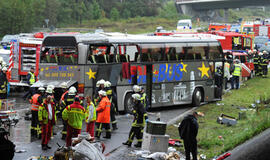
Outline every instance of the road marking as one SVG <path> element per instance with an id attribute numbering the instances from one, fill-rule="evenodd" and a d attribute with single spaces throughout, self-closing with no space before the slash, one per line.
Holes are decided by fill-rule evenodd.
<path id="1" fill-rule="evenodd" d="M 183 117 L 190 113 L 191 112 L 198 108 L 199 107 L 194 107 L 190 109 L 185 112 L 174 118 L 167 122 L 169 123 L 166 124 L 170 125 L 173 124 L 179 120 Z"/>

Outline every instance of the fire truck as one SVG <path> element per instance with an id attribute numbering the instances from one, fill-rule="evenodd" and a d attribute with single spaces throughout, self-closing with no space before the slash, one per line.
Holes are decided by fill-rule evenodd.
<path id="1" fill-rule="evenodd" d="M 212 34 L 225 37 L 225 39 L 223 39 L 219 40 L 221 44 L 223 50 L 244 50 L 249 49 L 253 50 L 253 37 L 252 35 L 248 35 L 242 34 L 235 32 L 231 32 L 215 31 L 211 31 L 208 33 Z"/>
<path id="2" fill-rule="evenodd" d="M 209 23 L 208 31 L 217 31 L 224 30 L 229 31 L 231 27 L 231 25 L 226 24 L 212 23 L 210 25 Z"/>
<path id="3" fill-rule="evenodd" d="M 30 70 L 31 66 L 35 68 L 35 75 L 38 76 L 39 68 L 39 61 L 40 49 L 42 42 L 42 38 L 36 38 L 29 36 L 31 37 L 26 36 L 28 37 L 20 37 L 12 42 L 9 59 L 8 66 L 7 77 L 11 87 L 22 86 L 29 86 L 26 82 L 26 76 Z"/>

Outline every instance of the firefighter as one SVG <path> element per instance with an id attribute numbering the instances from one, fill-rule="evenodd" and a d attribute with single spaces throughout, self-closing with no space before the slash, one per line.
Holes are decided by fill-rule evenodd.
<path id="1" fill-rule="evenodd" d="M 86 124 L 86 132 L 88 132 L 94 140 L 94 132 L 96 117 L 96 108 L 94 104 L 91 99 L 91 97 L 87 96 L 89 97 L 86 97 L 87 106 L 86 115 L 86 120 L 85 118 Z"/>
<path id="2" fill-rule="evenodd" d="M 258 69 L 259 65 L 258 67 L 259 63 L 259 56 L 257 51 L 255 49 L 254 51 L 253 61 L 255 73 L 256 76 L 260 75 L 259 74 L 259 67 Z"/>
<path id="3" fill-rule="evenodd" d="M 29 86 L 27 93 L 22 97 L 26 100 L 26 98 L 27 100 L 29 96 L 31 97 L 35 92 L 35 88 L 31 87 L 31 85 L 33 85 L 36 81 L 36 77 L 34 73 L 34 69 L 32 66 L 29 73 L 28 71 L 27 78 L 27 82 Z"/>
<path id="4" fill-rule="evenodd" d="M 268 62 L 268 55 L 267 51 L 263 51 L 262 60 L 261 59 L 262 73 L 262 77 L 265 78 L 267 77 L 268 68 L 267 70 Z"/>
<path id="5" fill-rule="evenodd" d="M 97 107 L 96 111 L 98 114 L 96 124 L 97 127 L 95 136 L 99 139 L 103 128 L 107 129 L 106 130 L 106 136 L 102 138 L 106 138 L 109 139 L 111 138 L 110 121 L 110 109 L 111 105 L 110 101 L 107 96 L 106 93 L 106 91 L 101 90 L 98 92 L 101 100 L 99 104 L 98 105 L 98 109 Z"/>
<path id="6" fill-rule="evenodd" d="M 62 103 L 64 103 L 65 94 L 66 96 L 68 93 L 68 87 L 66 82 L 62 82 L 64 83 L 61 83 L 60 87 L 62 88 L 62 93 L 59 103 L 59 108 L 58 108 L 60 113 L 58 117 L 61 117 L 62 111 L 65 109 L 61 107 L 63 107 Z"/>
<path id="7" fill-rule="evenodd" d="M 134 93 L 136 93 L 140 94 L 141 98 L 141 101 L 146 110 L 148 110 L 149 107 L 148 98 L 145 92 L 143 87 L 136 85 L 134 85 L 133 88 Z"/>
<path id="8" fill-rule="evenodd" d="M 63 120 L 65 120 L 67 125 L 67 130 L 66 143 L 66 147 L 70 147 L 72 142 L 72 137 L 77 137 L 81 132 L 82 125 L 82 121 L 85 119 L 86 115 L 85 109 L 80 104 L 80 100 L 78 96 L 77 95 L 74 99 L 74 102 L 70 105 L 67 106 L 62 113 Z"/>
<path id="9" fill-rule="evenodd" d="M 0 65 L 0 100 L 3 99 L 7 99 L 7 85 L 8 83 L 5 72 L 4 69 L 5 71 L 5 67 L 3 67 L 3 71 L 1 66 Z M 0 104 L 2 102 L 1 100 Z"/>
<path id="10" fill-rule="evenodd" d="M 96 85 L 96 90 L 94 103 L 97 107 L 101 99 L 100 98 L 98 92 L 101 90 L 105 90 L 105 85 L 104 85 L 106 81 L 103 79 L 102 79 L 98 81 Z"/>
<path id="11" fill-rule="evenodd" d="M 240 60 L 236 59 L 235 61 L 234 59 L 234 62 L 232 70 L 232 74 L 233 76 L 231 80 L 231 89 L 234 89 L 235 84 L 236 85 L 236 89 L 239 89 L 240 84 L 239 80 L 241 75 L 242 68 L 240 64 Z"/>
<path id="12" fill-rule="evenodd" d="M 136 93 L 131 95 L 134 103 L 133 110 L 132 112 L 134 116 L 134 118 L 131 129 L 129 133 L 129 137 L 127 141 L 122 144 L 126 145 L 131 146 L 134 138 L 136 135 L 137 140 L 137 144 L 133 145 L 136 147 L 141 147 L 142 143 L 143 134 L 145 123 L 147 120 L 148 122 L 148 117 L 144 107 L 141 101 L 141 97 L 140 94 Z"/>
<path id="13" fill-rule="evenodd" d="M 261 52 L 259 52 L 258 66 L 258 76 L 262 76 L 263 72 L 262 68 L 263 64 L 262 66 L 263 60 L 263 53 Z"/>
<path id="14" fill-rule="evenodd" d="M 74 99 L 76 95 L 76 91 L 77 91 L 75 87 L 72 86 L 72 88 L 71 86 L 68 92 L 69 93 L 64 96 L 64 100 L 62 104 L 61 105 L 62 110 L 61 111 L 61 115 L 63 115 L 63 113 L 62 113 L 65 108 L 70 105 L 74 102 Z M 65 120 L 61 121 L 63 122 L 62 139 L 63 140 L 67 139 L 66 138 L 67 132 L 67 125 Z"/>
<path id="15" fill-rule="evenodd" d="M 48 143 L 52 134 L 52 127 L 55 123 L 55 104 L 51 95 L 53 92 L 51 88 L 47 88 L 46 93 L 48 93 L 48 95 L 41 106 L 39 108 L 38 114 L 38 118 L 42 126 L 42 150 L 52 149 L 51 148 L 49 145 L 48 147 Z"/>
<path id="16" fill-rule="evenodd" d="M 117 129 L 117 125 L 116 116 L 115 118 L 117 111 L 116 113 L 116 109 L 115 104 L 113 100 L 115 99 L 115 95 L 112 89 L 111 88 L 111 83 L 108 81 L 106 81 L 104 85 L 105 87 L 105 89 L 107 96 L 109 99 L 111 103 L 110 114 L 111 117 L 110 118 L 113 130 L 117 130 L 118 128 Z"/>
<path id="17" fill-rule="evenodd" d="M 38 134 L 41 133 L 40 130 L 39 122 L 38 117 L 38 112 L 39 108 L 42 104 L 43 102 L 42 97 L 44 96 L 45 88 L 41 87 L 39 87 L 37 93 L 33 95 L 30 101 L 31 105 L 32 103 L 31 110 L 31 116 L 32 114 L 31 121 L 31 139 L 33 139 L 38 138 Z"/>
<path id="18" fill-rule="evenodd" d="M 146 111 L 148 111 L 149 107 L 149 103 L 147 94 L 146 94 L 144 89 L 141 85 L 140 92 L 141 98 L 142 104 L 143 104 Z"/>

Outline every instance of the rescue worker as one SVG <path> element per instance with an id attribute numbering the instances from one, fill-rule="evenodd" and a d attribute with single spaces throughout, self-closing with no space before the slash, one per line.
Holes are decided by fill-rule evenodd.
<path id="1" fill-rule="evenodd" d="M 36 89 L 30 86 L 33 85 L 36 81 L 36 77 L 34 73 L 34 69 L 35 68 L 31 67 L 30 72 L 28 72 L 26 79 L 27 77 L 27 83 L 29 86 L 27 93 L 22 97 L 26 100 L 26 98 L 27 100 L 30 95 L 30 98 L 33 94 L 34 96 L 35 90 Z"/>
<path id="2" fill-rule="evenodd" d="M 94 102 L 95 105 L 98 106 L 98 102 L 99 103 L 101 99 L 100 100 L 99 93 L 97 93 L 101 90 L 105 90 L 105 80 L 102 79 L 98 81 L 96 85 L 95 99 Z"/>
<path id="3" fill-rule="evenodd" d="M 67 106 L 62 113 L 63 120 L 65 120 L 67 124 L 67 130 L 66 143 L 66 147 L 70 147 L 72 142 L 72 137 L 76 137 L 81 133 L 82 123 L 86 116 L 86 113 L 84 108 L 80 104 L 80 100 L 78 96 L 77 95 L 74 99 L 74 102 L 70 105 Z"/>
<path id="4" fill-rule="evenodd" d="M 76 96 L 76 91 L 77 91 L 75 87 L 72 86 L 72 88 L 71 86 L 68 92 L 69 93 L 64 96 L 64 100 L 61 106 L 62 110 L 61 111 L 61 115 L 63 115 L 63 110 L 68 106 L 72 104 L 73 104 L 75 96 Z M 62 117 L 63 126 L 62 135 L 62 140 L 65 140 L 66 139 L 67 131 L 67 125 L 65 119 L 64 121 Z"/>
<path id="5" fill-rule="evenodd" d="M 109 98 L 111 105 L 110 116 L 111 116 L 110 118 L 113 130 L 117 130 L 118 129 L 117 126 L 116 116 L 115 118 L 116 112 L 115 103 L 113 101 L 115 95 L 112 89 L 111 88 L 111 83 L 108 81 L 106 81 L 104 85 L 105 86 L 105 90 L 108 98 Z"/>
<path id="6" fill-rule="evenodd" d="M 42 105 L 42 106 L 39 107 L 38 116 L 40 122 L 42 126 L 42 143 L 41 141 L 42 146 L 42 150 L 52 149 L 51 148 L 49 145 L 48 147 L 48 143 L 52 134 L 52 128 L 55 123 L 55 104 L 53 100 L 53 97 L 51 96 L 52 92 L 53 92 L 51 88 L 47 88 L 46 93 L 48 93 L 48 95 L 44 101 Z"/>
<path id="7" fill-rule="evenodd" d="M 4 69 L 5 71 L 5 66 L 2 71 L 2 67 L 0 66 L 1 67 L 0 70 L 0 100 L 3 99 L 7 99 L 7 88 L 8 82 Z"/>
<path id="8" fill-rule="evenodd" d="M 60 117 L 62 116 L 62 112 L 64 108 L 60 108 L 62 107 L 62 103 L 64 103 L 65 94 L 66 96 L 68 93 L 68 87 L 66 82 L 62 82 L 64 83 L 61 83 L 60 87 L 62 88 L 62 93 L 59 103 L 59 108 L 58 109 L 60 114 L 57 116 Z"/>
<path id="9" fill-rule="evenodd" d="M 134 118 L 131 129 L 129 133 L 129 137 L 127 141 L 123 143 L 123 145 L 127 145 L 130 147 L 132 144 L 134 138 L 136 135 L 137 140 L 137 144 L 133 145 L 136 147 L 141 147 L 142 143 L 143 134 L 145 123 L 148 119 L 147 114 L 142 103 L 141 102 L 141 98 L 140 94 L 136 93 L 131 95 L 134 103 L 133 110 L 132 112 L 134 116 Z"/>
<path id="10" fill-rule="evenodd" d="M 224 72 L 225 86 L 225 90 L 229 89 L 228 88 L 228 81 L 229 81 L 231 76 L 230 73 L 230 65 L 229 60 L 226 60 L 224 66 Z"/>
<path id="11" fill-rule="evenodd" d="M 105 128 L 106 132 L 106 136 L 102 138 L 106 138 L 109 139 L 111 138 L 110 121 L 110 109 L 111 105 L 110 101 L 107 96 L 105 91 L 101 90 L 98 92 L 101 100 L 96 111 L 98 114 L 96 124 L 97 127 L 95 136 L 99 139 L 103 128 Z"/>
<path id="12" fill-rule="evenodd" d="M 8 139 L 9 133 L 9 132 L 5 130 L 6 129 L 1 127 L 0 130 L 0 149 L 1 147 L 0 151 L 1 159 L 6 160 L 12 160 L 14 158 L 15 150 L 16 145 L 13 142 Z"/>
<path id="13" fill-rule="evenodd" d="M 42 104 L 43 103 L 42 98 L 43 94 L 44 96 L 45 88 L 41 87 L 39 87 L 37 93 L 33 95 L 30 101 L 31 105 L 32 103 L 31 110 L 31 116 L 32 114 L 31 121 L 31 139 L 34 140 L 36 138 L 38 138 L 38 134 L 41 133 L 39 124 L 38 113 L 39 108 Z"/>
<path id="14" fill-rule="evenodd" d="M 265 78 L 267 77 L 268 67 L 267 69 L 268 63 L 268 55 L 267 51 L 263 51 L 262 60 L 261 59 L 262 73 L 262 77 Z"/>
<path id="15" fill-rule="evenodd" d="M 148 110 L 149 105 L 148 100 L 148 98 L 145 92 L 144 93 L 144 88 L 140 86 L 136 85 L 134 85 L 133 88 L 134 93 L 136 93 L 140 94 L 141 98 L 141 101 L 143 105 L 145 108 L 145 110 Z"/>
<path id="16" fill-rule="evenodd" d="M 91 99 L 91 97 L 87 96 L 89 97 L 86 97 L 87 106 L 86 115 L 86 120 L 85 118 L 86 124 L 86 132 L 88 132 L 91 136 L 93 140 L 94 138 L 94 132 L 96 117 L 96 108 L 94 104 Z"/>
<path id="17" fill-rule="evenodd" d="M 262 71 L 263 64 L 262 66 L 263 60 L 263 53 L 261 52 L 259 52 L 258 66 L 258 76 L 262 76 L 263 74 L 263 69 Z"/>
<path id="18" fill-rule="evenodd" d="M 236 89 L 239 89 L 240 85 L 240 84 L 239 80 L 241 75 L 242 69 L 241 64 L 240 66 L 240 61 L 241 60 L 237 59 L 233 61 L 235 62 L 234 63 L 232 69 L 232 76 L 233 76 L 231 80 L 231 89 L 234 89 L 235 88 L 234 86 L 236 85 Z"/>
<path id="19" fill-rule="evenodd" d="M 259 67 L 258 69 L 259 65 L 258 67 L 259 63 L 259 56 L 257 51 L 255 49 L 254 51 L 253 61 L 255 73 L 256 76 L 260 75 L 259 74 Z"/>

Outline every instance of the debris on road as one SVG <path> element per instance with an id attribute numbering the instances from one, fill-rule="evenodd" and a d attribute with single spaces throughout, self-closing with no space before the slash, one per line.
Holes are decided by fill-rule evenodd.
<path id="1" fill-rule="evenodd" d="M 237 120 L 233 117 L 223 114 L 221 114 L 217 119 L 217 123 L 224 124 L 229 125 L 227 126 L 232 126 L 237 124 Z"/>
<path id="2" fill-rule="evenodd" d="M 169 146 L 174 146 L 181 147 L 182 146 L 181 142 L 182 143 L 180 139 L 169 139 Z"/>

